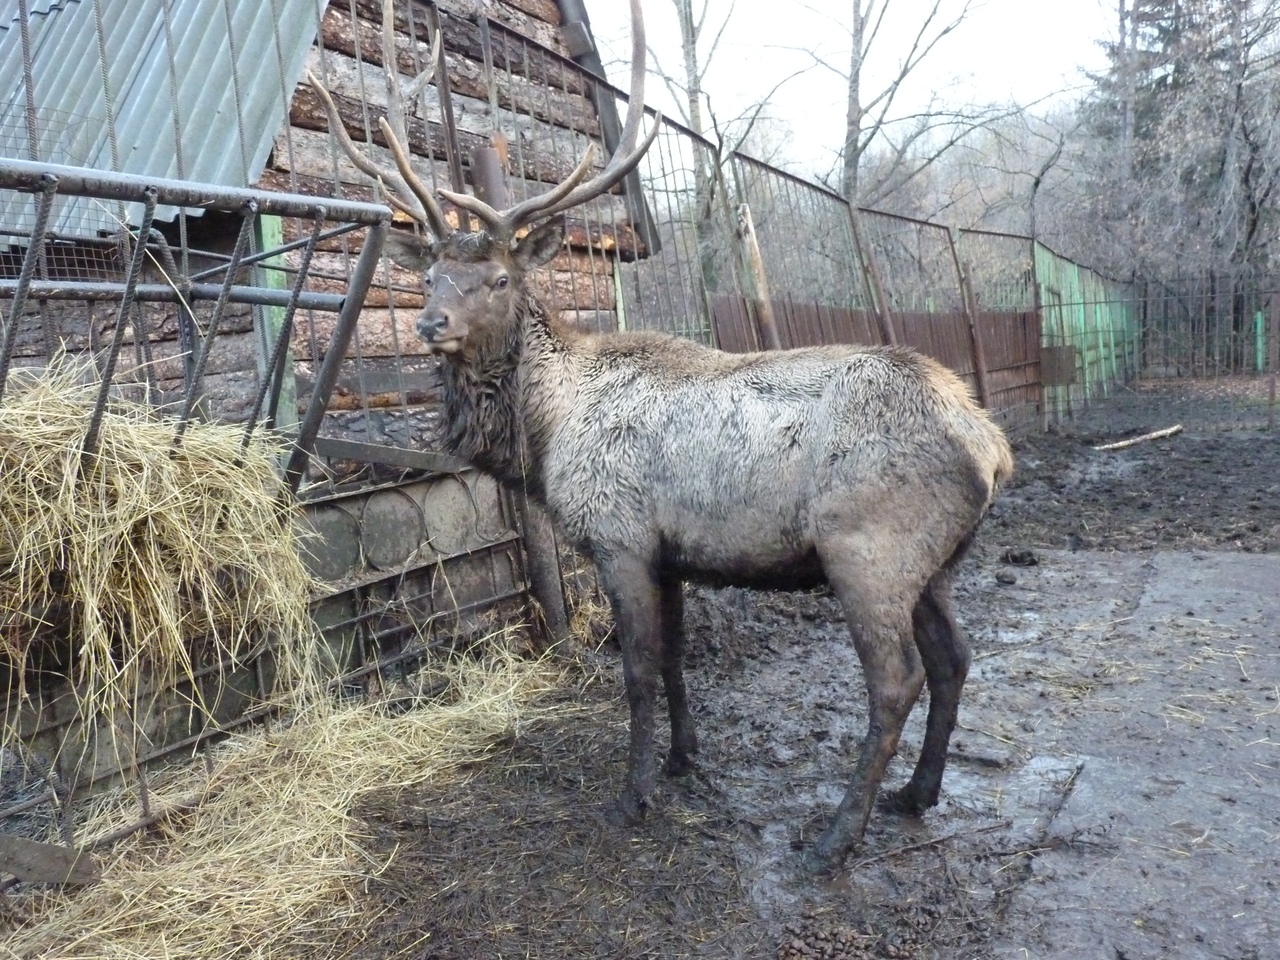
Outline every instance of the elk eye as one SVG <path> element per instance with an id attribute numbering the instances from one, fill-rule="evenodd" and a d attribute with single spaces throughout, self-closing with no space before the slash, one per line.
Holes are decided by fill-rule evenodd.
<path id="1" fill-rule="evenodd" d="M 505 289 L 509 283 L 509 277 L 504 275 L 497 278 L 494 284 L 495 288 L 499 290 Z"/>

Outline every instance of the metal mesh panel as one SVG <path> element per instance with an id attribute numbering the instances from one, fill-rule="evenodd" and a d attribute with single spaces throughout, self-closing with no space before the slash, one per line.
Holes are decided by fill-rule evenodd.
<path id="1" fill-rule="evenodd" d="M 1032 240 L 1028 237 L 995 233 L 987 231 L 962 229 L 957 231 L 959 252 L 968 273 L 977 304 L 980 309 L 1023 311 L 1035 309 L 1035 283 Z"/>
<path id="2" fill-rule="evenodd" d="M 860 268 L 848 205 L 837 195 L 737 153 L 731 160 L 740 198 L 750 206 L 762 254 L 769 267 L 769 290 L 796 300 L 838 305 L 851 310 L 868 310 L 871 304 Z"/>
<path id="3" fill-rule="evenodd" d="M 1275 429 L 1277 415 L 1275 380 L 1280 363 L 1280 286 L 1265 278 L 1240 279 L 1205 276 L 1128 284 L 1086 274 L 1077 281 L 1076 274 L 1046 262 L 1045 343 L 1070 348 L 1071 383 L 1045 387 L 1055 419 L 1076 429 L 1098 433 L 1140 432 L 1179 424 L 1192 431 Z M 1107 360 L 1114 349 L 1119 370 Z M 1050 254 L 1040 252 L 1040 261 L 1052 261 Z"/>
<path id="4" fill-rule="evenodd" d="M 865 237 L 879 268 L 890 308 L 896 313 L 926 313 L 962 310 L 961 293 L 948 228 L 938 224 L 862 209 L 860 215 Z"/>

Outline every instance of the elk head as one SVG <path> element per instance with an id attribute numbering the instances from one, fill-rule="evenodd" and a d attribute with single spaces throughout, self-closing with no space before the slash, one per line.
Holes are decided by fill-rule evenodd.
<path id="1" fill-rule="evenodd" d="M 508 338 L 526 294 L 524 280 L 528 271 L 549 261 L 562 246 L 564 234 L 563 212 L 609 192 L 636 166 L 661 127 L 658 116 L 642 141 L 639 137 L 644 113 L 643 100 L 645 44 L 640 0 L 630 0 L 633 48 L 628 109 L 619 144 L 602 171 L 589 179 L 594 147 L 589 144 L 580 162 L 564 181 L 552 189 L 501 211 L 473 196 L 438 188 L 438 196 L 479 219 L 482 226 L 478 232 L 456 231 L 449 224 L 438 201 L 412 170 L 405 144 L 407 140 L 394 46 L 392 0 L 383 0 L 383 57 L 388 79 L 388 114 L 378 122 L 395 162 L 395 171 L 381 169 L 360 152 L 349 138 L 330 95 L 313 73 L 307 77 L 325 105 L 331 130 L 356 166 L 384 186 L 388 202 L 414 219 L 422 230 L 418 233 L 393 232 L 387 242 L 389 255 L 398 263 L 421 274 L 426 301 L 414 327 L 433 353 L 459 355 L 472 343 Z M 430 80 L 430 70 L 413 81 L 414 93 Z M 438 63 L 439 36 L 435 37 L 432 64 Z"/>

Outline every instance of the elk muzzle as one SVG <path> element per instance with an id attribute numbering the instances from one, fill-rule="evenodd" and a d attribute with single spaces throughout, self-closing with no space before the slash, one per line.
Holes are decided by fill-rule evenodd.
<path id="1" fill-rule="evenodd" d="M 415 331 L 423 340 L 431 353 L 454 353 L 461 350 L 469 332 L 468 326 L 449 310 L 427 306 L 419 315 L 415 323 Z"/>

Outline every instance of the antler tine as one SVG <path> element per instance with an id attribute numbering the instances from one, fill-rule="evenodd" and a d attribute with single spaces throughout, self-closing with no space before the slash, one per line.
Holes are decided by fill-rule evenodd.
<path id="1" fill-rule="evenodd" d="M 588 172 L 594 157 L 594 143 L 588 142 L 584 155 L 575 168 L 562 183 L 545 194 L 530 198 L 507 211 L 498 211 L 486 203 L 471 195 L 456 193 L 442 189 L 438 191 L 441 197 L 474 214 L 490 227 L 494 236 L 510 237 L 522 225 L 528 221 L 525 215 L 526 210 L 539 209 L 549 204 L 553 204 L 569 194 Z"/>
<path id="2" fill-rule="evenodd" d="M 379 123 L 397 166 L 400 176 L 420 203 L 424 213 L 423 221 L 437 239 L 443 240 L 452 232 L 439 205 L 430 191 L 417 176 L 412 169 L 406 151 L 396 136 L 386 118 L 380 118 Z"/>
<path id="3" fill-rule="evenodd" d="M 338 139 L 338 144 L 351 162 L 363 173 L 388 187 L 389 192 L 398 193 L 397 199 L 401 204 L 401 208 L 414 219 L 426 224 L 426 214 L 407 191 L 402 191 L 401 178 L 390 175 L 361 152 L 344 125 L 328 89 L 312 71 L 307 69 L 307 81 L 319 96 L 329 120 L 329 129 Z"/>
<path id="4" fill-rule="evenodd" d="M 307 80 L 320 98 L 325 109 L 330 130 L 347 156 L 359 170 L 384 187 L 388 202 L 425 226 L 438 238 L 446 237 L 450 231 L 438 204 L 425 187 L 414 177 L 416 188 L 402 176 L 383 169 L 369 159 L 356 145 L 347 132 L 330 93 L 311 70 L 306 71 Z M 399 144 L 392 135 L 387 134 L 388 127 L 384 127 L 384 133 L 392 147 L 393 157 L 399 152 Z"/>
<path id="5" fill-rule="evenodd" d="M 642 141 L 623 157 L 616 153 L 600 175 L 563 198 L 539 211 L 536 215 L 542 217 L 549 217 L 586 202 L 609 191 L 632 171 L 656 138 L 661 129 L 662 114 L 658 113 L 654 117 L 652 128 Z M 551 198 L 550 192 L 546 197 Z"/>
<path id="6" fill-rule="evenodd" d="M 601 173 L 583 184 L 593 156 L 593 144 L 589 144 L 584 156 L 567 179 L 548 192 L 528 199 L 506 211 L 499 211 L 472 196 L 438 190 L 440 196 L 478 216 L 497 235 L 509 237 L 522 226 L 534 220 L 549 217 L 606 193 L 635 167 L 660 130 L 661 116 L 657 115 L 652 129 L 642 142 L 637 144 L 644 114 L 645 38 L 640 0 L 630 0 L 633 46 L 630 90 L 627 115 L 617 148 Z"/>

